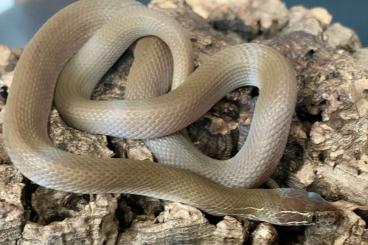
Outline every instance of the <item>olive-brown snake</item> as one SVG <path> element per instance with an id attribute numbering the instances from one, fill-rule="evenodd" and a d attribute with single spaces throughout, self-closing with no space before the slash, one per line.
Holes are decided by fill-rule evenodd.
<path id="1" fill-rule="evenodd" d="M 12 162 L 24 175 L 39 185 L 59 190 L 80 193 L 131 193 L 187 203 L 217 215 L 233 215 L 285 225 L 312 224 L 318 215 L 335 211 L 333 207 L 316 194 L 294 189 L 243 189 L 260 185 L 269 177 L 282 155 L 286 142 L 296 99 L 295 74 L 287 61 L 276 51 L 263 45 L 247 44 L 226 48 L 208 59 L 195 72 L 191 73 L 191 47 L 189 39 L 176 21 L 162 14 L 149 9 L 132 0 L 81 0 L 65 8 L 46 23 L 27 46 L 17 65 L 6 109 L 4 128 L 5 145 Z M 244 146 L 234 158 L 223 162 L 212 160 L 202 155 L 180 135 L 156 138 L 177 132 L 201 116 L 224 95 L 232 90 L 245 85 L 256 85 L 260 91 L 250 132 Z M 47 127 L 56 84 L 59 77 L 55 98 L 56 105 L 66 121 L 72 126 L 91 132 L 123 137 L 150 139 L 146 141 L 161 164 L 145 161 L 137 161 L 126 159 L 99 159 L 89 156 L 79 156 L 57 149 L 49 139 Z M 133 66 L 130 79 L 164 81 L 158 88 L 140 86 L 140 96 L 151 97 L 145 99 L 134 94 L 134 84 L 127 96 L 135 100 L 112 101 L 91 101 L 90 96 L 97 82 L 127 48 L 138 38 L 152 35 L 161 38 L 170 49 L 173 62 L 166 58 L 168 50 L 157 48 L 155 57 L 148 55 Z M 166 91 L 172 79 L 172 91 L 162 96 L 153 97 Z M 173 72 L 169 67 L 173 64 Z"/>

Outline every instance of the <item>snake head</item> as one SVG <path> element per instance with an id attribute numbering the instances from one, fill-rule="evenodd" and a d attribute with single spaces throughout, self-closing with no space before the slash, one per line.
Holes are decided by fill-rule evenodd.
<path id="1" fill-rule="evenodd" d="M 325 224 L 332 224 L 337 221 L 339 214 L 338 210 L 332 205 L 321 197 L 319 194 L 302 190 L 287 188 L 280 188 L 271 190 L 274 202 L 272 203 L 273 207 L 268 215 L 269 222 L 280 225 L 302 225 Z"/>

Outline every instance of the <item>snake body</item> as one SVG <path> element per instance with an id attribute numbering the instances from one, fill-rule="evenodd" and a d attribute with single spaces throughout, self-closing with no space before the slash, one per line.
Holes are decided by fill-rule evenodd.
<path id="1" fill-rule="evenodd" d="M 294 189 L 244 189 L 260 185 L 269 177 L 282 155 L 286 142 L 296 99 L 295 73 L 283 56 L 271 48 L 256 44 L 246 44 L 228 47 L 207 59 L 197 70 L 192 73 L 192 56 L 189 38 L 176 21 L 162 14 L 149 9 L 132 0 L 81 0 L 60 11 L 41 28 L 25 49 L 17 65 L 10 93 L 7 101 L 4 128 L 5 146 L 14 165 L 29 179 L 40 185 L 58 190 L 79 193 L 132 193 L 190 204 L 215 215 L 233 215 L 283 225 L 312 224 L 318 215 L 336 210 L 317 194 Z M 204 156 L 177 132 L 197 119 L 228 92 L 245 85 L 257 86 L 260 91 L 249 135 L 244 146 L 235 157 L 226 161 L 217 161 Z M 48 135 L 48 118 L 54 99 L 55 88 L 55 102 L 64 119 L 72 126 L 91 132 L 123 137 L 144 139 L 161 164 L 127 159 L 100 159 L 89 156 L 79 156 L 60 150 L 53 145 Z M 133 42 L 144 36 L 156 36 L 166 44 L 158 44 L 146 37 L 137 43 L 136 61 L 132 68 L 127 89 L 127 100 L 117 101 L 93 101 L 89 99 L 97 82 Z M 153 56 L 145 54 L 149 49 Z"/>

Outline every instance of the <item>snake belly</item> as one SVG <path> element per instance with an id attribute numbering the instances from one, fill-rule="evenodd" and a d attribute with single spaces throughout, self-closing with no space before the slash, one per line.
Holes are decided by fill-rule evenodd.
<path id="1" fill-rule="evenodd" d="M 185 33 L 176 21 L 160 13 L 148 9 L 139 3 L 131 0 L 81 0 L 63 9 L 48 21 L 37 33 L 25 49 L 17 65 L 10 93 L 7 101 L 4 128 L 5 147 L 14 165 L 28 178 L 39 185 L 58 190 L 79 193 L 127 193 L 143 195 L 190 204 L 214 215 L 231 215 L 283 225 L 311 224 L 320 213 L 334 212 L 335 208 L 317 194 L 294 189 L 244 189 L 259 185 L 268 178 L 281 156 L 285 146 L 296 99 L 295 73 L 282 55 L 268 47 L 256 44 L 246 44 L 229 47 L 208 58 L 195 72 L 191 73 L 191 49 Z M 129 45 L 142 36 L 156 36 L 165 42 L 172 55 L 172 72 L 157 77 L 173 81 L 171 92 L 157 97 L 118 101 L 91 101 L 90 96 L 95 85 Z M 243 147 L 234 158 L 221 162 L 203 156 L 178 134 L 170 136 L 197 119 L 228 92 L 245 85 L 257 86 L 260 91 L 249 135 Z M 47 131 L 49 113 L 53 104 L 56 85 L 57 91 L 55 98 L 58 109 L 68 124 L 90 132 L 122 137 L 146 139 L 149 146 L 164 164 L 126 159 L 100 159 L 89 156 L 80 156 L 60 150 L 52 144 Z M 137 64 L 132 76 L 147 78 L 144 73 L 150 61 L 156 62 L 150 74 L 160 70 L 164 72 L 171 61 L 158 63 L 148 55 L 144 65 Z M 213 166 L 204 166 L 204 162 L 211 162 Z M 164 84 L 159 93 L 168 88 Z"/>

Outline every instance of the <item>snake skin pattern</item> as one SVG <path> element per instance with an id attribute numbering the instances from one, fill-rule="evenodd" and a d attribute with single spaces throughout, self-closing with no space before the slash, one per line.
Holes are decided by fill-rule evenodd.
<path id="1" fill-rule="evenodd" d="M 226 48 L 206 60 L 196 71 L 192 73 L 192 53 L 189 37 L 176 21 L 161 13 L 151 10 L 132 0 L 81 0 L 60 11 L 41 28 L 25 49 L 17 65 L 11 90 L 7 101 L 4 128 L 5 145 L 12 162 L 27 178 L 40 185 L 58 190 L 79 193 L 127 193 L 143 195 L 190 204 L 214 215 L 231 215 L 283 225 L 313 224 L 319 216 L 335 212 L 335 208 L 317 194 L 294 189 L 247 189 L 243 188 L 258 186 L 267 180 L 281 157 L 285 146 L 296 99 L 296 89 L 295 74 L 287 61 L 274 49 L 258 44 L 244 44 Z M 201 154 L 192 144 L 179 134 L 170 135 L 184 128 L 202 115 L 228 92 L 245 85 L 257 86 L 260 90 L 250 131 L 245 144 L 236 156 L 226 161 L 213 160 Z M 115 136 L 144 139 L 161 164 L 125 159 L 100 159 L 89 156 L 79 156 L 57 149 L 48 137 L 48 118 L 54 100 L 65 121 L 72 126 L 90 132 Z M 136 49 L 136 61 L 132 68 L 127 89 L 127 100 L 117 101 L 92 101 L 90 96 L 96 84 L 121 55 L 135 40 L 147 36 L 155 36 L 161 39 L 166 45 L 145 38 L 138 42 Z"/>

